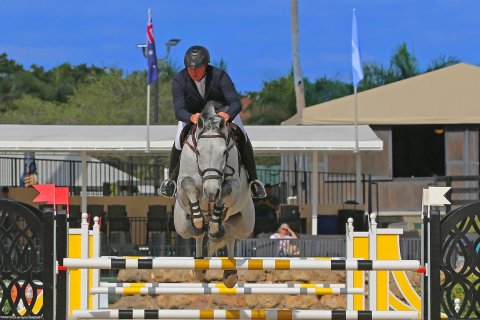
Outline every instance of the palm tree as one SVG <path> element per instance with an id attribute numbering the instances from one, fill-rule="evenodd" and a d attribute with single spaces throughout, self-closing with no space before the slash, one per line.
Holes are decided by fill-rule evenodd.
<path id="1" fill-rule="evenodd" d="M 298 28 L 298 0 L 291 0 L 291 21 L 292 43 L 293 59 L 294 81 L 296 104 L 297 113 L 300 119 L 302 119 L 303 111 L 306 105 L 305 100 L 305 92 L 302 73 L 300 65 L 299 56 Z"/>

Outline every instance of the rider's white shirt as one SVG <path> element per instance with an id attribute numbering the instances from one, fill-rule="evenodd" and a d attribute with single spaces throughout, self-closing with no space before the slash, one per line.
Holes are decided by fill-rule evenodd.
<path id="1" fill-rule="evenodd" d="M 195 85 L 196 85 L 199 92 L 203 99 L 205 96 L 205 85 L 206 81 L 204 76 L 200 81 L 194 81 Z"/>

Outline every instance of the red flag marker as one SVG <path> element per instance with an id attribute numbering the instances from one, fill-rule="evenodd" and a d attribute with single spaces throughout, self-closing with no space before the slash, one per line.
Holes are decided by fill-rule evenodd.
<path id="1" fill-rule="evenodd" d="M 69 188 L 67 187 L 56 187 L 55 190 L 55 202 L 57 205 L 64 204 L 68 205 L 69 203 Z M 52 201 L 48 201 L 47 203 L 49 204 L 53 204 L 53 198 Z"/>
<path id="2" fill-rule="evenodd" d="M 35 184 L 37 185 L 33 185 L 33 186 L 39 193 L 35 199 L 34 198 L 32 202 L 46 202 L 52 204 L 54 203 L 55 197 L 55 184 Z"/>

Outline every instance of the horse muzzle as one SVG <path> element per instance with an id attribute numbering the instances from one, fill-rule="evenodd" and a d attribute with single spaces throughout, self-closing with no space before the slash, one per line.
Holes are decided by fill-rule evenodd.
<path id="1" fill-rule="evenodd" d="M 203 190 L 204 196 L 207 201 L 211 203 L 215 203 L 218 199 L 220 194 L 220 185 L 218 181 L 213 180 L 209 180 L 209 181 L 204 182 Z"/>

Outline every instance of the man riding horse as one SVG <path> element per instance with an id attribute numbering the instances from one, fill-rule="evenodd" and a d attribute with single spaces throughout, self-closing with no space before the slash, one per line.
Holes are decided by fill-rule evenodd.
<path id="1" fill-rule="evenodd" d="M 180 140 L 182 131 L 187 130 L 198 121 L 199 116 L 206 102 L 214 100 L 219 102 L 224 106 L 223 110 L 217 110 L 217 114 L 226 120 L 234 123 L 242 132 L 238 141 L 239 152 L 247 170 L 252 198 L 262 198 L 266 196 L 265 188 L 258 179 L 256 171 L 256 165 L 252 146 L 241 121 L 239 114 L 242 108 L 239 97 L 232 81 L 226 72 L 209 64 L 210 58 L 208 50 L 201 46 L 192 46 L 187 51 L 184 58 L 184 68 L 174 78 L 172 84 L 173 101 L 176 117 L 179 121 L 175 141 L 171 151 L 170 160 L 170 175 L 169 179 L 164 180 L 160 188 L 160 194 L 169 197 L 175 197 L 176 183 L 178 175 L 178 165 L 182 147 Z"/>

